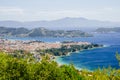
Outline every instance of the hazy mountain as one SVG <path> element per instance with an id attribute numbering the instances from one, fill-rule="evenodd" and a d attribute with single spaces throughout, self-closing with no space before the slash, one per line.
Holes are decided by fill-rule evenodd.
<path id="1" fill-rule="evenodd" d="M 25 22 L 11 21 L 0 21 L 0 26 L 11 27 L 18 27 L 16 28 L 21 27 L 23 27 L 31 29 L 31 28 L 35 28 L 42 27 L 53 30 L 80 30 L 78 29 L 87 31 L 92 30 L 94 30 L 101 27 L 119 27 L 120 25 L 120 23 L 115 22 L 103 21 L 93 20 L 89 20 L 85 18 L 71 18 L 67 17 L 65 18 L 56 20 L 48 21 L 33 21 Z"/>
<path id="2" fill-rule="evenodd" d="M 112 28 L 99 28 L 94 31 L 96 32 L 103 33 L 116 32 L 120 33 L 120 27 L 116 27 Z"/>
<path id="3" fill-rule="evenodd" d="M 67 31 L 63 30 L 50 30 L 40 27 L 42 28 L 36 28 L 29 30 L 25 28 L 12 28 L 0 27 L 0 36 L 11 36 L 26 37 L 91 37 L 92 35 L 85 32 L 83 32 L 79 30 L 71 30 Z"/>
<path id="4" fill-rule="evenodd" d="M 24 28 L 12 28 L 0 27 L 0 36 L 4 35 L 9 36 L 18 36 L 19 35 L 26 34 L 30 31 L 28 29 Z"/>

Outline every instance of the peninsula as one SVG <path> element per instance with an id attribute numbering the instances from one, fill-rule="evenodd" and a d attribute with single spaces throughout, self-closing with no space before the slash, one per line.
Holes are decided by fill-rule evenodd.
<path id="1" fill-rule="evenodd" d="M 50 43 L 39 41 L 24 41 L 14 40 L 0 39 L 0 50 L 4 51 L 5 52 L 12 53 L 16 50 L 19 50 L 17 51 L 21 50 L 29 52 L 34 54 L 39 53 L 37 54 L 43 55 L 47 53 L 55 56 L 67 55 L 69 52 L 74 52 L 79 51 L 85 49 L 90 49 L 100 47 L 102 47 L 102 45 L 89 43 L 90 42 L 76 42 L 70 41 L 58 42 Z"/>

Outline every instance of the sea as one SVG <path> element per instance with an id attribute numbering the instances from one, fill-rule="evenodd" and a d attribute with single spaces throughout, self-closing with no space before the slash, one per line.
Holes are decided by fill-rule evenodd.
<path id="1" fill-rule="evenodd" d="M 56 62 L 60 64 L 64 64 L 68 65 L 73 64 L 76 68 L 80 70 L 83 69 L 91 70 L 91 71 L 95 70 L 99 68 L 106 68 L 111 67 L 116 69 L 120 68 L 120 67 L 117 60 L 115 56 L 116 52 L 120 53 L 120 33 L 101 33 L 103 34 L 98 33 L 94 33 L 94 37 L 83 37 L 67 38 L 60 38 L 44 37 L 45 38 L 41 37 L 37 37 L 33 38 L 29 37 L 24 38 L 14 37 L 6 37 L 6 39 L 17 40 L 34 40 L 48 42 L 54 42 L 71 41 L 83 41 L 83 42 L 85 41 L 93 43 L 100 44 L 104 45 L 105 46 L 101 48 L 97 48 L 86 50 L 80 51 L 72 53 L 68 56 L 63 56 L 56 58 Z"/>

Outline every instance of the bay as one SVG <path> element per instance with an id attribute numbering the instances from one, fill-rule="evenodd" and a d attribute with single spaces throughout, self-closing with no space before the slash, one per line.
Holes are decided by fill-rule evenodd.
<path id="1" fill-rule="evenodd" d="M 71 64 L 71 63 L 75 65 L 76 68 L 81 69 L 85 69 L 83 68 L 90 70 L 94 70 L 98 68 L 98 67 L 102 68 L 104 67 L 108 67 L 110 66 L 114 68 L 120 68 L 118 64 L 118 60 L 117 62 L 115 55 L 116 51 L 120 52 L 120 33 L 112 33 L 102 34 L 94 33 L 94 37 L 84 37 L 68 38 L 60 38 L 44 37 L 45 38 L 39 37 L 34 38 L 26 37 L 27 38 L 11 37 L 5 39 L 20 40 L 35 40 L 47 42 L 56 42 L 60 41 L 59 42 L 68 40 L 75 41 L 85 41 L 93 43 L 102 44 L 106 46 L 102 48 L 90 49 L 92 50 L 86 50 L 75 53 L 73 53 L 69 56 L 65 56 L 57 58 L 56 61 L 61 64 Z"/>

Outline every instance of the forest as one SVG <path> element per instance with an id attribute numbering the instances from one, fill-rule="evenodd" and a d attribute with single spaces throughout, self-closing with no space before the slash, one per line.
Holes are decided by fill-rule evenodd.
<path id="1" fill-rule="evenodd" d="M 12 56 L 11 55 L 4 52 L 0 52 L 0 80 L 120 80 L 120 69 L 115 69 L 110 67 L 101 69 L 98 68 L 98 69 L 94 71 L 82 70 L 80 71 L 76 69 L 75 68 L 72 64 L 68 65 L 64 65 L 60 66 L 55 62 L 53 61 L 49 61 L 49 56 L 44 56 L 42 60 L 43 61 L 37 62 L 33 59 L 29 58 L 20 58 Z M 119 60 L 120 56 L 120 55 L 117 51 L 116 56 L 116 57 L 119 61 L 120 59 Z"/>
<path id="2" fill-rule="evenodd" d="M 46 53 L 56 56 L 63 56 L 68 55 L 68 53 L 79 51 L 83 50 L 87 50 L 90 49 L 103 47 L 103 45 L 97 44 L 91 44 L 87 45 L 69 45 L 71 46 L 62 45 L 61 48 L 54 48 L 42 50 L 38 49 L 40 50 L 36 50 L 36 52 L 41 53 L 39 54 L 44 55 Z"/>

